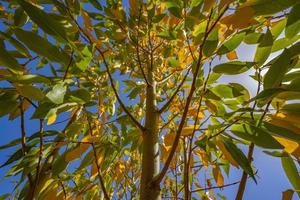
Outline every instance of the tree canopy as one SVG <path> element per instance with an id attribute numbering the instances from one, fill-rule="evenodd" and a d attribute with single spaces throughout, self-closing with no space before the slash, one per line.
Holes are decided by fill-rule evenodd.
<path id="1" fill-rule="evenodd" d="M 298 0 L 155 0 L 148 1 L 134 0 L 125 1 L 115 0 L 98 1 L 94 0 L 0 0 L 1 27 L 0 38 L 0 116 L 12 120 L 20 127 L 20 137 L 0 147 L 1 154 L 9 147 L 15 151 L 0 167 L 10 166 L 6 176 L 17 178 L 15 189 L 12 194 L 3 194 L 0 198 L 23 199 L 139 199 L 143 200 L 162 199 L 225 199 L 215 190 L 239 184 L 235 200 L 242 200 L 247 181 L 259 182 L 257 169 L 252 165 L 254 148 L 260 148 L 268 155 L 281 160 L 283 170 L 292 187 L 283 193 L 283 200 L 291 199 L 295 191 L 300 198 L 300 176 L 297 168 L 300 160 L 300 34 L 300 4 Z M 239 168 L 243 174 L 239 181 L 227 183 L 224 178 L 231 175 L 231 168 Z M 239 48 L 244 45 L 256 49 L 254 55 L 249 55 L 246 60 L 238 58 L 244 53 Z M 28 122 L 36 124 L 36 132 L 28 132 Z M 225 83 L 219 81 L 224 77 L 236 77 Z M 251 80 L 255 85 L 242 84 L 245 79 Z"/>

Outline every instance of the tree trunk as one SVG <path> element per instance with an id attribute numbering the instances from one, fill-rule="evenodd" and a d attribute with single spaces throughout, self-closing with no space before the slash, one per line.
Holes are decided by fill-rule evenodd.
<path id="1" fill-rule="evenodd" d="M 160 186 L 151 184 L 153 179 L 159 172 L 160 159 L 159 154 L 159 114 L 156 109 L 156 84 L 153 78 L 153 74 L 148 72 L 148 81 L 150 85 L 147 86 L 146 97 L 146 113 L 145 126 L 146 130 L 143 136 L 143 142 L 142 147 L 143 145 L 142 156 L 142 170 L 140 192 L 140 200 L 161 200 L 160 193 Z"/>

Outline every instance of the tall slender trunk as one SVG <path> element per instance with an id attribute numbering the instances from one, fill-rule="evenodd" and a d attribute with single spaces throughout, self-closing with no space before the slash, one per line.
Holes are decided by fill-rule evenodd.
<path id="1" fill-rule="evenodd" d="M 140 192 L 140 200 L 161 200 L 160 193 L 160 189 L 159 185 L 155 185 L 151 184 L 153 179 L 159 172 L 160 159 L 159 154 L 159 114 L 156 109 L 156 84 L 154 80 L 153 73 L 149 72 L 147 77 L 149 84 L 147 87 L 146 96 L 146 117 L 145 126 L 146 130 L 143 135 L 142 166 L 142 170 Z"/>

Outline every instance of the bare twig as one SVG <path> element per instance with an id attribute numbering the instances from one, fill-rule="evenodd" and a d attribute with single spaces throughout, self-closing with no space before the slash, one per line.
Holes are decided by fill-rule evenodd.
<path id="1" fill-rule="evenodd" d="M 63 82 L 65 80 L 68 74 L 69 69 L 71 65 L 72 64 L 74 51 L 72 51 L 70 57 L 70 59 L 65 72 L 63 78 Z"/>
<path id="2" fill-rule="evenodd" d="M 32 194 L 33 199 L 35 195 L 35 191 L 39 181 L 40 175 L 40 170 L 43 154 L 43 128 L 44 130 L 43 125 L 43 121 L 44 120 L 40 119 L 39 124 L 39 136 L 40 142 L 39 146 L 40 145 L 38 161 L 36 169 L 36 175 L 35 182 L 33 187 Z"/>

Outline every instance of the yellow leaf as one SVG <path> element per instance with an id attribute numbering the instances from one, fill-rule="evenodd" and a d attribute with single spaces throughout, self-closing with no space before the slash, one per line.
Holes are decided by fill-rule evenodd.
<path id="1" fill-rule="evenodd" d="M 187 126 L 182 129 L 181 136 L 191 136 L 193 133 L 194 129 L 198 129 L 199 127 L 199 125 L 193 126 L 195 125 L 191 125 Z"/>
<path id="2" fill-rule="evenodd" d="M 299 146 L 300 145 L 296 142 L 283 138 L 274 136 L 274 137 L 280 144 L 284 146 L 284 150 L 288 153 L 292 153 L 297 150 L 297 149 Z"/>
<path id="3" fill-rule="evenodd" d="M 54 113 L 49 117 L 48 118 L 47 125 L 49 125 L 53 124 L 56 120 L 57 116 L 56 113 Z"/>
<path id="4" fill-rule="evenodd" d="M 79 146 L 72 150 L 67 153 L 65 157 L 65 161 L 68 162 L 69 162 L 78 158 L 88 149 L 89 145 L 90 144 L 80 144 Z"/>
<path id="5" fill-rule="evenodd" d="M 104 152 L 102 149 L 101 151 L 97 153 L 98 162 L 97 160 L 97 162 L 100 167 L 104 159 Z M 92 165 L 91 172 L 91 174 L 92 176 L 98 173 L 98 170 L 97 165 L 95 160 Z"/>
<path id="6" fill-rule="evenodd" d="M 233 60 L 238 59 L 236 52 L 237 51 L 232 51 L 228 53 L 227 52 L 226 56 L 229 60 Z"/>
<path id="7" fill-rule="evenodd" d="M 216 167 L 214 167 L 212 171 L 213 173 L 214 178 L 218 186 L 222 187 L 224 184 L 224 179 L 220 169 L 217 165 Z"/>
<path id="8" fill-rule="evenodd" d="M 91 143 L 95 142 L 99 142 L 100 138 L 100 136 L 95 135 L 91 136 L 93 135 L 88 135 L 84 137 L 81 141 L 82 142 L 87 142 Z"/>
<path id="9" fill-rule="evenodd" d="M 296 126 L 292 124 L 290 120 L 288 121 L 287 122 L 288 118 L 284 118 L 284 119 L 276 117 L 277 116 L 274 116 L 272 117 L 270 122 L 275 125 L 278 126 L 285 128 L 294 132 L 295 133 L 299 133 L 300 135 L 300 128 L 299 128 Z"/>
<path id="10" fill-rule="evenodd" d="M 170 131 L 170 132 L 166 134 L 163 138 L 164 146 L 165 146 L 167 151 L 172 147 L 175 136 L 176 133 L 172 131 Z"/>
<path id="11" fill-rule="evenodd" d="M 270 117 L 273 119 L 280 119 L 288 122 L 293 124 L 295 126 L 300 127 L 300 123 L 299 125 L 300 119 L 300 115 L 291 114 L 281 113 L 277 113 L 277 114 Z M 298 133 L 297 131 L 296 133 Z"/>
<path id="12" fill-rule="evenodd" d="M 203 150 L 195 150 L 195 153 L 199 156 L 200 156 L 203 166 L 205 166 L 207 169 L 209 162 L 208 157 L 206 152 Z"/>
<path id="13" fill-rule="evenodd" d="M 199 114 L 198 112 L 198 108 L 191 108 L 193 109 L 189 109 L 188 114 L 190 116 L 195 117 L 193 118 L 197 117 L 197 113 L 198 115 L 198 120 L 200 120 L 205 117 L 204 112 L 203 114 L 203 109 L 199 111 Z"/>
<path id="14" fill-rule="evenodd" d="M 227 160 L 234 166 L 238 168 L 239 168 L 239 166 L 237 162 L 235 161 L 231 155 L 227 150 L 225 146 L 221 140 L 216 140 L 216 144 L 223 153 L 224 156 L 226 160 Z"/>
<path id="15" fill-rule="evenodd" d="M 287 190 L 283 192 L 282 193 L 282 200 L 292 200 L 292 199 L 294 192 L 294 191 L 290 189 L 288 190 Z"/>
<path id="16" fill-rule="evenodd" d="M 296 157 L 299 162 L 300 160 L 300 144 L 297 149 L 293 151 L 295 152 L 292 153 L 292 155 Z"/>

